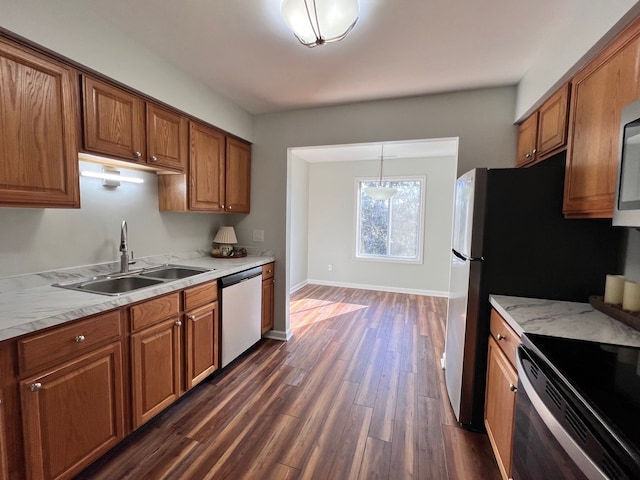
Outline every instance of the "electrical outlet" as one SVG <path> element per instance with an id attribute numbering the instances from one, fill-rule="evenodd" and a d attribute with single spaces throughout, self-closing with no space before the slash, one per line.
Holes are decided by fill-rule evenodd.
<path id="1" fill-rule="evenodd" d="M 253 241 L 258 242 L 264 242 L 264 230 L 253 230 Z"/>
<path id="2" fill-rule="evenodd" d="M 332 271 L 333 267 L 332 264 L 328 264 L 328 271 Z"/>

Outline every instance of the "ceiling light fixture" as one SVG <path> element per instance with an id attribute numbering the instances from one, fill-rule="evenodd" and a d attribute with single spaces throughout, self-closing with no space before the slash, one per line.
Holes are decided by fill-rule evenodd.
<path id="1" fill-rule="evenodd" d="M 313 47 L 342 40 L 351 30 L 357 22 L 359 11 L 358 0 L 282 0 L 281 12 L 286 22 L 298 40 L 307 47 Z"/>
<path id="2" fill-rule="evenodd" d="M 387 200 L 394 196 L 398 192 L 397 188 L 389 187 L 382 186 L 383 169 L 384 145 L 381 145 L 380 168 L 380 175 L 378 185 L 374 187 L 369 187 L 365 189 L 365 193 L 375 200 Z"/>

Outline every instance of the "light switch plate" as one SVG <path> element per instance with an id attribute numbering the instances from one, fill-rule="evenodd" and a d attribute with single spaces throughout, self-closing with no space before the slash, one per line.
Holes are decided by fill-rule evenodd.
<path id="1" fill-rule="evenodd" d="M 258 242 L 264 242 L 264 230 L 253 230 L 253 241 Z"/>

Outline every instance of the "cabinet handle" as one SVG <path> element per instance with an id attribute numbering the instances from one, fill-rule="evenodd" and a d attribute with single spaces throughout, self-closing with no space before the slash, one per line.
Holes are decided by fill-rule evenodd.
<path id="1" fill-rule="evenodd" d="M 182 321 L 179 320 L 175 322 L 175 325 L 179 327 L 182 326 Z"/>
<path id="2" fill-rule="evenodd" d="M 142 156 L 141 152 L 137 151 L 135 152 L 134 153 L 134 157 L 136 158 L 140 158 Z"/>
<path id="3" fill-rule="evenodd" d="M 506 336 L 505 336 L 501 334 L 497 334 L 497 340 L 501 341 L 502 340 L 506 339 Z"/>
<path id="4" fill-rule="evenodd" d="M 532 152 L 532 155 L 535 155 L 537 153 L 537 149 L 534 148 Z"/>
<path id="5" fill-rule="evenodd" d="M 188 315 L 187 318 L 193 321 L 195 321 L 196 317 L 195 315 Z"/>
<path id="6" fill-rule="evenodd" d="M 525 155 L 525 159 L 526 158 L 528 159 L 532 157 L 532 154 L 530 153 L 526 153 Z"/>
<path id="7" fill-rule="evenodd" d="M 39 383 L 34 383 L 29 386 L 30 391 L 35 392 L 41 389 L 42 388 L 42 384 L 38 382 Z"/>
<path id="8" fill-rule="evenodd" d="M 232 210 L 232 206 L 230 205 L 228 205 L 227 208 L 228 210 Z"/>
<path id="9" fill-rule="evenodd" d="M 79 335 L 75 337 L 75 342 L 78 343 L 84 342 L 86 339 L 87 338 L 83 335 Z"/>
<path id="10" fill-rule="evenodd" d="M 516 386 L 512 384 L 509 385 L 509 390 L 512 392 L 516 392 L 518 390 Z"/>
<path id="11" fill-rule="evenodd" d="M 153 156 L 152 155 L 150 159 L 152 162 L 156 162 L 157 161 L 157 157 L 154 155 Z"/>

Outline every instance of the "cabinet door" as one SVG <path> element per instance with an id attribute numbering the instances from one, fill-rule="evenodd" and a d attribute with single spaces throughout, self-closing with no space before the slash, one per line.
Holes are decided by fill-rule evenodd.
<path id="1" fill-rule="evenodd" d="M 70 68 L 0 39 L 0 205 L 11 206 L 60 207 L 76 208 L 80 207 L 78 176 L 79 123 L 77 119 L 77 99 L 76 72 Z"/>
<path id="2" fill-rule="evenodd" d="M 537 112 L 536 112 L 519 125 L 518 132 L 517 154 L 516 165 L 518 167 L 527 165 L 535 160 L 537 129 Z"/>
<path id="3" fill-rule="evenodd" d="M 511 472 L 511 461 L 517 380 L 517 374 L 493 338 L 489 339 L 485 412 L 485 424 L 490 441 L 494 450 L 499 468 L 504 479 L 510 478 Z"/>
<path id="4" fill-rule="evenodd" d="M 262 281 L 262 321 L 261 332 L 262 334 L 274 328 L 274 294 L 275 280 L 271 278 Z"/>
<path id="5" fill-rule="evenodd" d="M 137 96 L 95 79 L 83 75 L 83 97 L 84 147 L 87 151 L 117 157 L 134 162 L 143 162 L 146 157 L 145 140 L 145 102 Z"/>
<path id="6" fill-rule="evenodd" d="M 622 37 L 608 47 L 582 71 L 575 76 L 573 82 L 571 116 L 565 185 L 563 213 L 568 217 L 580 217 L 611 218 L 613 214 L 613 205 L 616 182 L 620 119 L 621 111 L 624 106 L 638 98 L 638 59 L 640 59 L 640 39 L 636 37 L 630 39 Z"/>
<path id="7" fill-rule="evenodd" d="M 4 399 L 1 390 L 0 393 L 0 480 L 4 480 L 9 478 L 8 469 L 7 457 L 6 440 L 5 421 L 4 404 Z"/>
<path id="8" fill-rule="evenodd" d="M 537 149 L 536 156 L 540 158 L 566 145 L 567 137 L 567 121 L 569 90 L 569 85 L 567 84 L 551 96 L 540 108 L 538 112 L 537 143 L 536 141 Z"/>
<path id="9" fill-rule="evenodd" d="M 135 429 L 140 426 L 174 402 L 180 396 L 180 381 L 181 359 L 180 336 L 182 323 L 177 316 L 142 331 L 131 335 L 132 384 L 134 425 Z"/>
<path id="10" fill-rule="evenodd" d="M 250 210 L 250 190 L 251 174 L 250 170 L 251 158 L 251 146 L 237 140 L 231 138 L 227 138 L 226 169 L 226 198 L 225 210 L 229 212 L 240 213 L 248 213 Z"/>
<path id="11" fill-rule="evenodd" d="M 181 172 L 186 170 L 188 159 L 188 119 L 178 113 L 147 102 L 147 163 L 152 166 L 167 168 Z"/>
<path id="12" fill-rule="evenodd" d="M 39 479 L 70 478 L 119 442 L 124 435 L 123 396 L 123 376 L 120 344 L 116 343 L 100 349 L 88 355 L 70 361 L 44 374 L 27 379 L 20 383 L 25 451 L 28 478 Z"/>
<path id="13" fill-rule="evenodd" d="M 185 354 L 186 358 L 186 388 L 189 389 L 199 383 L 216 370 L 219 366 L 218 355 L 218 322 L 219 314 L 218 301 L 185 313 L 186 328 L 185 332 L 186 338 Z"/>
<path id="14" fill-rule="evenodd" d="M 189 186 L 188 197 L 190 210 L 215 212 L 224 210 L 225 186 L 225 136 L 218 131 L 196 122 L 190 122 Z"/>

